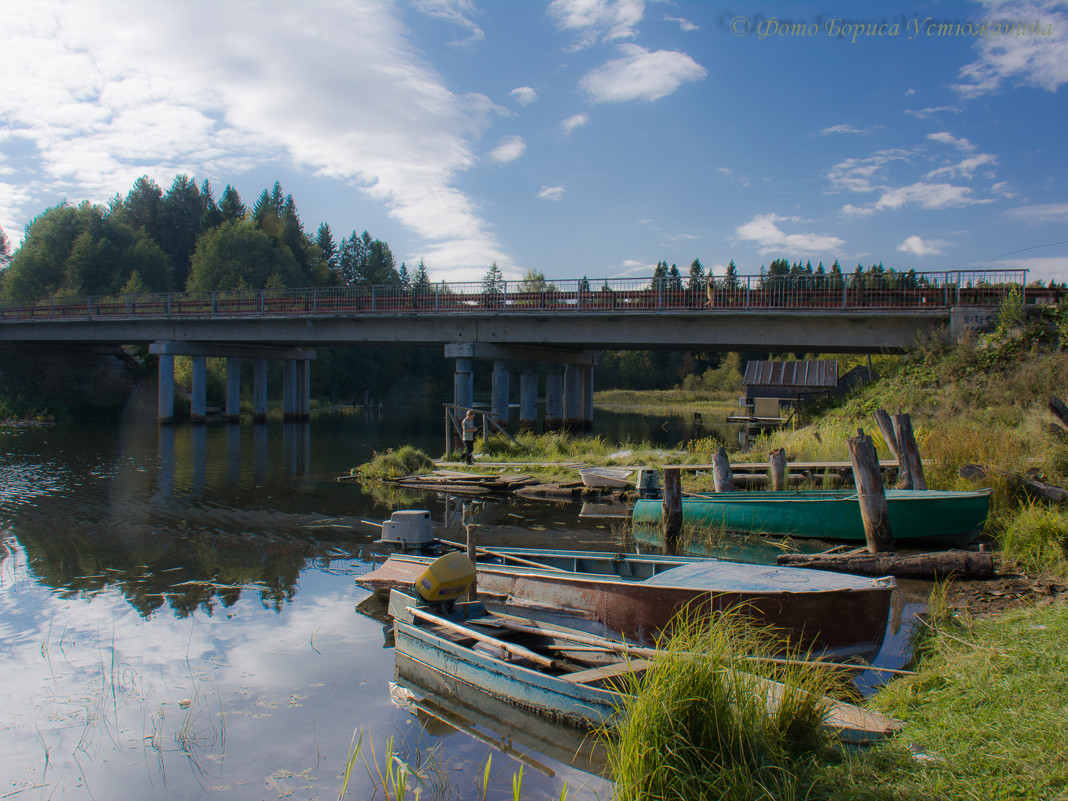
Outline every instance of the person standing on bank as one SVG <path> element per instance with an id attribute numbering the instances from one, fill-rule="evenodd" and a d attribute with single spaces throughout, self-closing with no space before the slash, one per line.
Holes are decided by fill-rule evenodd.
<path id="1" fill-rule="evenodd" d="M 473 451 L 476 429 L 474 410 L 468 410 L 463 420 L 462 427 L 462 438 L 465 449 L 464 460 L 468 465 L 473 465 Z"/>

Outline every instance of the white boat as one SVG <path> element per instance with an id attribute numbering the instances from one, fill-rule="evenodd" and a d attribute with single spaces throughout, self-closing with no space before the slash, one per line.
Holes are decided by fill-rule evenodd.
<path id="1" fill-rule="evenodd" d="M 629 487 L 632 483 L 630 477 L 634 472 L 635 468 L 587 467 L 579 470 L 583 484 L 587 487 L 621 489 Z"/>

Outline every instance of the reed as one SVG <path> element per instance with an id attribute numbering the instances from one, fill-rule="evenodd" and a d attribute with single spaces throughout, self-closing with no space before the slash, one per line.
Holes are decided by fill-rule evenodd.
<path id="1" fill-rule="evenodd" d="M 383 453 L 375 453 L 371 461 L 352 471 L 366 477 L 375 478 L 393 478 L 423 472 L 428 472 L 434 468 L 433 460 L 424 452 L 410 445 L 405 445 L 395 450 L 389 449 Z"/>
<path id="2" fill-rule="evenodd" d="M 745 623 L 738 614 L 723 614 L 713 619 L 697 613 L 681 615 L 669 636 L 658 644 L 664 651 L 643 674 L 628 680 L 616 738 L 606 737 L 616 797 L 630 801 L 717 799 L 771 799 L 806 796 L 819 756 L 830 742 L 820 725 L 826 712 L 822 700 L 835 679 L 828 670 L 789 664 L 750 661 L 745 656 L 770 654 L 780 640 Z M 766 678 L 783 684 L 785 688 L 775 704 L 770 697 Z"/>

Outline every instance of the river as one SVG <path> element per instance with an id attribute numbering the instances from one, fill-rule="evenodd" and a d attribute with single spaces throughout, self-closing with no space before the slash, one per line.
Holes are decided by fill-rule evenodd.
<path id="1" fill-rule="evenodd" d="M 387 749 L 425 776 L 424 798 L 475 798 L 487 754 L 492 756 L 490 799 L 510 797 L 512 774 L 523 765 L 523 798 L 559 798 L 565 782 L 571 798 L 609 798 L 610 785 L 549 750 L 487 732 L 470 735 L 399 705 L 389 633 L 383 620 L 360 612 L 368 593 L 353 583 L 367 569 L 377 529 L 360 521 L 385 519 L 394 508 L 426 508 L 441 525 L 452 508 L 434 495 L 396 496 L 334 479 L 378 451 L 409 442 L 434 454 L 441 451 L 442 428 L 433 409 L 391 409 L 381 413 L 317 414 L 312 422 L 161 427 L 143 414 L 116 423 L 3 429 L 0 436 L 0 799 L 336 799 L 354 734 L 363 742 L 349 785 L 351 798 L 371 798 L 377 790 L 364 762 L 385 768 Z M 515 499 L 487 505 L 481 513 L 488 543 L 616 550 L 621 537 L 621 521 L 579 517 L 579 506 Z M 596 432 L 671 445 L 688 434 L 685 421 L 599 411 Z"/>

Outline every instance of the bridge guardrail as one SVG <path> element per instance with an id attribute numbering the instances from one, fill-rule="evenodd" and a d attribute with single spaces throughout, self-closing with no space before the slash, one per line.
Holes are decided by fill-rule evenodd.
<path id="1" fill-rule="evenodd" d="M 97 297 L 59 297 L 0 301 L 0 321 L 160 318 L 327 316 L 387 313 L 452 313 L 493 312 L 523 314 L 588 311 L 635 312 L 701 310 L 817 310 L 849 312 L 916 308 L 934 310 L 963 305 L 997 305 L 1015 288 L 1026 301 L 1053 290 L 1025 286 L 1027 270 L 961 271 L 926 273 L 898 273 L 772 276 L 631 278 L 601 280 L 571 279 L 533 284 L 528 281 L 445 283 L 409 286 L 391 285 L 219 291 L 199 294 L 176 293 Z"/>

